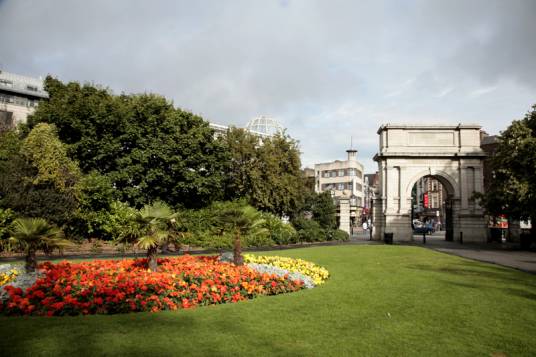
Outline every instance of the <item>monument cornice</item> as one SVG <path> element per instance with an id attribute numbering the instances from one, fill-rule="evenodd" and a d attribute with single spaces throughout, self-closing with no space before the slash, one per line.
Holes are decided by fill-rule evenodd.
<path id="1" fill-rule="evenodd" d="M 390 129 L 416 130 L 449 130 L 470 129 L 479 130 L 482 128 L 481 125 L 475 124 L 458 124 L 454 125 L 450 124 L 451 125 L 445 124 L 432 124 L 428 125 L 418 124 L 400 124 L 392 123 L 394 124 L 388 123 L 390 124 L 384 124 L 379 127 L 377 134 L 380 134 L 382 131 Z"/>

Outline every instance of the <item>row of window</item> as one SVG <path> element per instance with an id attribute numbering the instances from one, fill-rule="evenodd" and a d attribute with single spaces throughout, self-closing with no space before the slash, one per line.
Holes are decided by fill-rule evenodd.
<path id="1" fill-rule="evenodd" d="M 351 191 L 353 189 L 352 182 L 340 182 L 338 183 L 334 183 L 322 184 L 321 187 L 321 191 L 338 190 L 338 191 L 349 190 Z M 362 185 L 357 183 L 356 184 L 356 191 L 362 192 Z"/>
<path id="2" fill-rule="evenodd" d="M 38 100 L 28 99 L 28 98 L 11 95 L 4 94 L 0 93 L 0 103 L 6 103 L 18 105 L 28 107 L 36 107 L 38 104 Z"/>
<path id="3" fill-rule="evenodd" d="M 363 173 L 359 170 L 354 168 L 346 168 L 348 169 L 328 170 L 322 171 L 322 177 L 326 178 L 333 177 L 343 177 L 348 176 L 352 177 L 357 176 L 355 177 L 361 178 Z"/>
<path id="4" fill-rule="evenodd" d="M 352 190 L 352 182 L 347 182 L 343 183 L 336 183 L 322 184 L 321 189 L 322 191 L 337 190 L 341 191 L 344 190 Z"/>
<path id="5" fill-rule="evenodd" d="M 355 197 L 350 200 L 350 204 L 353 206 L 358 206 L 362 207 L 363 206 L 362 203 L 362 198 L 360 197 Z"/>
<path id="6" fill-rule="evenodd" d="M 0 85 L 7 87 L 13 88 L 14 86 L 13 82 L 10 80 L 4 79 L 0 79 Z M 28 90 L 37 92 L 39 90 L 38 87 L 30 85 L 26 85 L 26 89 Z"/>

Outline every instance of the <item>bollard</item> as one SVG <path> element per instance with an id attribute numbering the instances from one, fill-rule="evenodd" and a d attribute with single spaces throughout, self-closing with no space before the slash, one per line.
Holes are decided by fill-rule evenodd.
<path id="1" fill-rule="evenodd" d="M 460 232 L 460 244 L 463 244 L 463 232 Z"/>
<path id="2" fill-rule="evenodd" d="M 423 235 L 423 244 L 426 244 L 426 232 L 424 232 Z"/>

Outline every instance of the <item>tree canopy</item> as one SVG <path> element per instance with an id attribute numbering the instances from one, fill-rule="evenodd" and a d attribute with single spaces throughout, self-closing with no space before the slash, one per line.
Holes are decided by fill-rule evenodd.
<path id="1" fill-rule="evenodd" d="M 281 134 L 268 138 L 261 139 L 257 136 L 243 129 L 231 128 L 223 139 L 230 156 L 227 172 L 225 198 L 231 200 L 245 197 L 251 205 L 258 209 L 278 215 L 294 215 L 302 204 L 304 189 L 301 171 L 300 153 L 296 142 L 287 135 Z"/>
<path id="2" fill-rule="evenodd" d="M 337 229 L 336 218 L 336 212 L 337 208 L 334 202 L 330 192 L 326 191 L 321 193 L 317 193 L 312 191 L 307 193 L 304 205 L 303 210 L 311 213 L 314 220 L 318 222 L 322 228 L 327 229 Z"/>
<path id="3" fill-rule="evenodd" d="M 523 219 L 532 218 L 533 222 L 536 216 L 536 106 L 535 104 L 523 119 L 514 121 L 500 136 L 496 152 L 490 159 L 492 170 L 492 179 L 486 193 L 482 196 L 484 205 L 490 214 L 507 214 L 516 219 Z"/>
<path id="4" fill-rule="evenodd" d="M 33 115 L 29 117 L 28 124 L 30 128 L 41 122 L 56 124 L 60 138 L 67 146 L 69 156 L 78 162 L 84 174 L 95 171 L 108 177 L 116 191 L 118 199 L 139 207 L 157 200 L 165 201 L 174 206 L 199 207 L 221 198 L 223 189 L 223 170 L 226 160 L 226 153 L 221 143 L 215 139 L 213 131 L 201 117 L 176 108 L 163 97 L 151 94 L 131 95 L 114 95 L 110 91 L 89 84 L 81 85 L 75 82 L 66 84 L 49 76 L 45 81 L 45 88 L 49 93 L 50 99 L 41 103 Z"/>

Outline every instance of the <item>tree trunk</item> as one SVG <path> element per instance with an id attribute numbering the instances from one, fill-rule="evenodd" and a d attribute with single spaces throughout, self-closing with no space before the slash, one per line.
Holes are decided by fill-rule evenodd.
<path id="1" fill-rule="evenodd" d="M 148 249 L 147 252 L 148 265 L 148 269 L 153 272 L 157 272 L 158 270 L 157 256 L 157 252 L 158 246 L 155 246 Z"/>
<path id="2" fill-rule="evenodd" d="M 234 247 L 233 256 L 234 264 L 238 266 L 243 265 L 243 258 L 241 252 L 241 242 L 240 231 L 237 230 L 235 234 Z"/>
<path id="3" fill-rule="evenodd" d="M 36 271 L 37 265 L 36 251 L 34 250 L 29 250 L 27 253 L 25 260 L 25 269 L 27 273 L 32 273 Z"/>
<path id="4" fill-rule="evenodd" d="M 161 244 L 161 253 L 168 253 L 169 251 L 169 244 L 168 242 Z"/>

